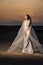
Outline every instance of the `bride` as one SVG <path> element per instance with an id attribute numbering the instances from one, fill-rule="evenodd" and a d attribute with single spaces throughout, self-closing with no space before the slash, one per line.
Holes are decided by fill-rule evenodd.
<path id="1" fill-rule="evenodd" d="M 32 22 L 31 18 L 28 14 L 26 15 L 25 15 L 23 23 L 19 31 L 18 32 L 18 33 L 15 39 L 12 44 L 7 51 L 8 52 L 13 52 L 11 51 L 15 52 L 19 52 L 31 54 L 31 53 L 38 52 L 43 53 L 43 49 L 41 44 L 39 42 L 35 32 L 33 28 L 32 27 Z"/>

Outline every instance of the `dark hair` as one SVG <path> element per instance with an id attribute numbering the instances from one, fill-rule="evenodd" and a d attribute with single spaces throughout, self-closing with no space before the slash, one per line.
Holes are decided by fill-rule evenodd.
<path id="1" fill-rule="evenodd" d="M 30 22 L 29 27 L 31 25 L 32 21 L 31 17 L 27 14 L 26 13 L 27 19 L 28 21 L 30 18 Z"/>
<path id="2" fill-rule="evenodd" d="M 31 17 L 27 14 L 26 13 L 27 19 L 28 21 L 30 19 L 31 21 Z"/>

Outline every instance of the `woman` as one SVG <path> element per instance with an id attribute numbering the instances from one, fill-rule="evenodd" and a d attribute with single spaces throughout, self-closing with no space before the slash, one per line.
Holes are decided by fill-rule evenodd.
<path id="1" fill-rule="evenodd" d="M 9 52 L 13 52 L 11 51 L 18 52 L 27 53 L 32 54 L 30 53 L 38 52 L 43 53 L 43 49 L 41 44 L 40 44 L 36 35 L 32 27 L 32 22 L 31 18 L 28 14 L 26 15 L 25 15 L 23 23 L 16 37 L 11 46 L 12 47 L 8 47 L 10 48 L 6 51 Z"/>

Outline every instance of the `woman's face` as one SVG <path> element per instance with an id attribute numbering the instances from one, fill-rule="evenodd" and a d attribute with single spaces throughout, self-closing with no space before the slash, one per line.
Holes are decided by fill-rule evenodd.
<path id="1" fill-rule="evenodd" d="M 24 19 L 25 20 L 27 20 L 27 16 L 25 14 Z"/>

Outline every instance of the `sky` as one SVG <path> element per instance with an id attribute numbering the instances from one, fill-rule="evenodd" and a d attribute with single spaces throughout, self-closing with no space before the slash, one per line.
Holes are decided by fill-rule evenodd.
<path id="1" fill-rule="evenodd" d="M 33 22 L 43 22 L 43 0 L 0 0 L 0 20 L 23 20 L 25 14 L 29 14 L 31 17 Z"/>

